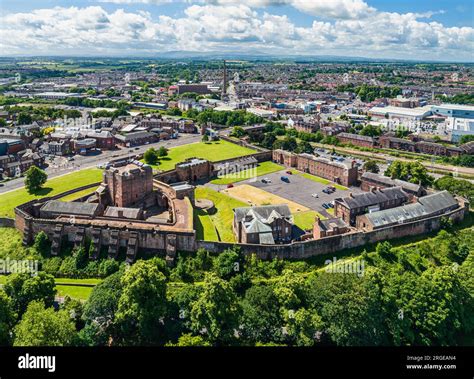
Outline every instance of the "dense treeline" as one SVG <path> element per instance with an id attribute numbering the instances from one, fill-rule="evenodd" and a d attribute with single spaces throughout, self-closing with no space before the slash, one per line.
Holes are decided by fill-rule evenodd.
<path id="1" fill-rule="evenodd" d="M 451 176 L 445 176 L 438 179 L 434 182 L 434 187 L 439 190 L 447 190 L 452 193 L 458 195 L 462 196 L 469 200 L 470 204 L 474 206 L 474 184 L 467 180 L 461 179 L 457 179 Z"/>
<path id="2" fill-rule="evenodd" d="M 442 230 L 436 237 L 402 247 L 394 247 L 387 242 L 379 243 L 375 250 L 352 258 L 364 262 L 363 269 L 353 273 L 331 272 L 309 262 L 262 261 L 253 256 L 244 257 L 233 248 L 217 256 L 200 249 L 196 254 L 180 254 L 175 268 L 169 268 L 163 259 L 140 260 L 127 269 L 123 265 L 95 287 L 86 304 L 69 299 L 55 312 L 52 307 L 55 292 L 53 276 L 45 273 L 32 277 L 27 274 L 10 275 L 0 293 L 0 343 L 19 345 L 159 345 L 177 346 L 194 345 L 274 345 L 297 346 L 328 345 L 446 345 L 471 344 L 474 327 L 474 254 L 474 235 L 471 228 L 458 232 Z"/>
<path id="3" fill-rule="evenodd" d="M 401 94 L 401 88 L 396 86 L 390 87 L 382 87 L 374 85 L 369 85 L 365 84 L 356 87 L 352 84 L 345 85 L 341 85 L 337 87 L 338 92 L 352 92 L 356 94 L 361 100 L 365 102 L 369 102 L 373 101 L 377 98 L 393 98 Z"/>
<path id="4" fill-rule="evenodd" d="M 245 110 L 237 111 L 215 111 L 211 109 L 207 109 L 199 113 L 196 118 L 199 123 L 202 124 L 209 122 L 221 125 L 231 126 L 244 125 L 251 125 L 261 123 L 265 120 L 260 117 L 251 113 L 246 112 Z"/>

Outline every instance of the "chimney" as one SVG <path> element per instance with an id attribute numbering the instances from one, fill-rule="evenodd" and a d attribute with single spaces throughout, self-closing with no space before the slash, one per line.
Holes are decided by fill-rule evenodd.
<path id="1" fill-rule="evenodd" d="M 354 197 L 352 192 L 350 192 L 349 195 L 350 198 L 353 198 Z"/>
<path id="2" fill-rule="evenodd" d="M 371 188 L 371 192 L 374 193 L 376 192 L 377 188 L 378 187 L 372 186 Z"/>
<path id="3" fill-rule="evenodd" d="M 123 218 L 123 210 L 118 210 L 118 216 L 119 218 Z"/>
<path id="4" fill-rule="evenodd" d="M 356 161 L 354 160 L 352 160 L 351 167 L 354 168 L 356 163 Z"/>

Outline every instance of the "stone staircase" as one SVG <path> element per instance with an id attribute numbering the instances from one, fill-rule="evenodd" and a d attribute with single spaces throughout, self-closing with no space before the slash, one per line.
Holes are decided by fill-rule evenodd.
<path id="1" fill-rule="evenodd" d="M 108 251 L 108 257 L 111 259 L 115 259 L 118 257 L 119 249 L 119 231 L 117 230 L 112 230 L 110 233 L 110 241 Z"/>
<path id="2" fill-rule="evenodd" d="M 78 228 L 76 233 L 74 237 L 74 248 L 76 248 L 76 249 L 82 246 L 83 246 L 85 239 L 85 228 L 81 227 L 82 228 Z"/>
<path id="3" fill-rule="evenodd" d="M 129 263 L 133 263 L 135 260 L 137 254 L 138 248 L 138 233 L 136 232 L 130 232 L 130 236 L 128 241 L 126 257 L 126 262 Z"/>
<path id="4" fill-rule="evenodd" d="M 93 260 L 97 260 L 99 257 L 100 250 L 101 244 L 101 230 L 96 228 L 93 228 L 91 232 L 91 245 L 93 250 L 90 253 L 90 259 Z"/>
<path id="5" fill-rule="evenodd" d="M 63 225 L 61 224 L 57 224 L 54 229 L 52 240 L 51 249 L 51 256 L 55 256 L 59 255 L 61 248 L 62 235 L 63 229 Z"/>
<path id="6" fill-rule="evenodd" d="M 170 234 L 166 236 L 166 259 L 165 257 L 168 266 L 174 266 L 176 257 L 176 246 L 177 244 L 176 239 L 176 235 L 174 234 Z"/>

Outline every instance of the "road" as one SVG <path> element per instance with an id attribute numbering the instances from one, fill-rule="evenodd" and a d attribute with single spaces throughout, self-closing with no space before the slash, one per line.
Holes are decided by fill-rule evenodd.
<path id="1" fill-rule="evenodd" d="M 116 150 L 110 151 L 105 150 L 96 155 L 86 155 L 88 156 L 75 155 L 73 161 L 69 161 L 65 158 L 57 157 L 45 170 L 49 179 L 57 177 L 76 171 L 97 166 L 105 163 L 111 160 L 119 158 L 123 158 L 143 153 L 151 147 L 156 147 L 164 146 L 168 148 L 198 142 L 203 138 L 200 134 L 182 134 L 176 139 L 161 141 L 156 143 L 129 148 L 121 148 Z M 24 178 L 21 177 L 4 183 L 4 187 L 0 187 L 0 193 L 4 193 L 24 187 Z"/>

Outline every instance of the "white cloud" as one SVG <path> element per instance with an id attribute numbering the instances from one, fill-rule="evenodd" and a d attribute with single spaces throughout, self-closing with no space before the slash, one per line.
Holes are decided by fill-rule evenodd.
<path id="1" fill-rule="evenodd" d="M 311 1 L 312 11 L 333 15 L 336 19 L 328 18 L 324 21 L 316 20 L 308 27 L 298 26 L 286 16 L 271 14 L 255 7 L 259 4 L 276 3 L 270 0 L 243 0 L 237 5 L 221 5 L 227 0 L 213 0 L 214 4 L 209 4 L 209 0 L 205 3 L 187 6 L 182 17 L 159 16 L 154 18 L 149 12 L 134 12 L 123 10 L 107 11 L 99 6 L 42 9 L 24 13 L 14 13 L 0 17 L 0 49 L 4 55 L 21 54 L 40 55 L 69 54 L 103 54 L 126 55 L 153 54 L 158 57 L 161 51 L 187 50 L 201 52 L 207 51 L 253 53 L 322 55 L 327 54 L 354 56 L 456 60 L 471 60 L 474 47 L 474 29 L 470 27 L 447 27 L 437 22 L 420 21 L 420 14 L 408 13 L 378 12 L 372 9 L 367 10 L 362 1 L 341 1 L 338 9 L 326 6 L 328 2 Z M 351 17 L 357 13 L 365 16 Z M 344 8 L 341 3 L 352 5 Z M 302 0 L 290 0 L 295 3 Z M 322 11 L 322 2 L 326 7 Z"/>

